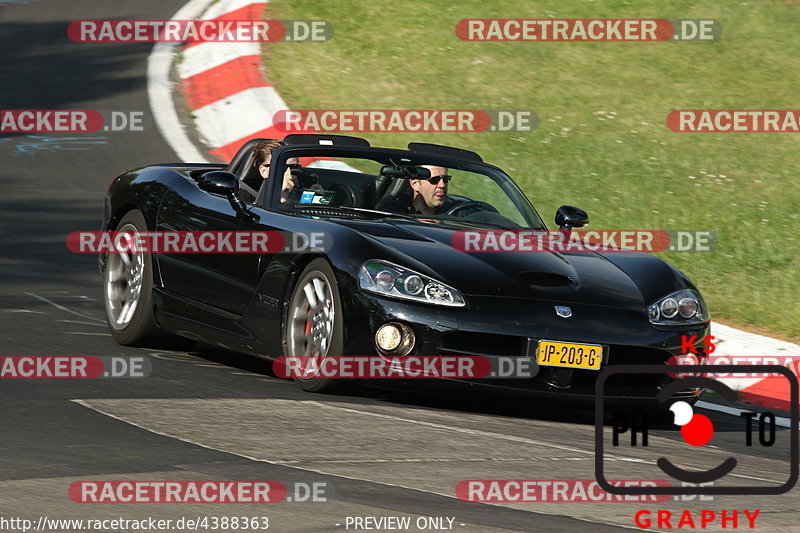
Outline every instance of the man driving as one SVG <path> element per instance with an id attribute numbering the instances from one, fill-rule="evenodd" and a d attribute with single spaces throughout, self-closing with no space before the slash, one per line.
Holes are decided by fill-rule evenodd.
<path id="1" fill-rule="evenodd" d="M 448 198 L 447 193 L 448 186 L 451 176 L 447 174 L 448 169 L 444 167 L 431 165 L 420 165 L 430 171 L 431 178 L 409 179 L 410 190 L 399 197 L 379 204 L 376 209 L 398 213 L 433 215 L 443 214 L 452 207 L 454 202 Z"/>

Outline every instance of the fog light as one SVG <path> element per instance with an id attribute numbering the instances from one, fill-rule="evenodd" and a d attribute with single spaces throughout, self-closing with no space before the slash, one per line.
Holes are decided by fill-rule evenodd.
<path id="1" fill-rule="evenodd" d="M 385 324 L 378 329 L 375 336 L 376 342 L 379 348 L 387 352 L 395 350 L 399 346 L 402 341 L 402 335 L 400 330 L 395 324 Z"/>
<path id="2" fill-rule="evenodd" d="M 404 324 L 400 323 L 387 323 L 378 328 L 375 335 L 375 342 L 379 350 L 385 355 L 400 356 L 404 356 L 411 352 L 415 343 L 415 336 L 412 329 Z"/>

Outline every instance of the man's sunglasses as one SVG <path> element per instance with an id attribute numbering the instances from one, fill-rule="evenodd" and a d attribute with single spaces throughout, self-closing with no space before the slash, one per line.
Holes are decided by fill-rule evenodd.
<path id="1" fill-rule="evenodd" d="M 439 180 L 443 180 L 445 184 L 448 184 L 449 182 L 452 178 L 452 176 L 448 175 L 444 175 L 440 176 L 432 176 L 429 178 L 422 178 L 426 181 L 434 185 L 436 185 L 441 181 Z"/>

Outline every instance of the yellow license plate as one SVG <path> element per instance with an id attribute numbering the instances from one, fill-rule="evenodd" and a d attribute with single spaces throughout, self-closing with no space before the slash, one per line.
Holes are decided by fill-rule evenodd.
<path id="1" fill-rule="evenodd" d="M 577 344 L 546 340 L 541 340 L 538 345 L 537 354 L 537 361 L 539 365 L 587 369 L 596 370 L 600 368 L 603 357 L 603 349 L 601 345 L 587 344 Z"/>

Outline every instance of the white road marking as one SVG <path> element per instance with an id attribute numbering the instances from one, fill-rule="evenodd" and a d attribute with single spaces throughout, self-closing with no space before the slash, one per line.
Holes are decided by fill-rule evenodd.
<path id="1" fill-rule="evenodd" d="M 55 321 L 58 322 L 76 324 L 87 325 L 99 327 L 105 327 L 108 326 L 104 323 L 99 323 L 75 320 L 59 319 Z"/>
<path id="2" fill-rule="evenodd" d="M 534 457 L 496 458 L 466 458 L 460 458 L 448 459 L 442 458 L 402 458 L 380 459 L 344 459 L 340 460 L 330 459 L 315 459 L 314 463 L 348 464 L 413 463 L 442 462 L 454 463 L 465 462 L 519 462 L 573 460 L 582 461 L 588 461 L 593 459 L 588 457 L 576 458 Z M 308 460 L 288 460 L 286 461 L 276 461 L 276 463 L 285 465 L 302 464 Z"/>
<path id="3" fill-rule="evenodd" d="M 105 325 L 105 321 L 92 316 L 69 309 L 50 300 L 46 298 L 36 294 L 30 292 L 26 292 L 26 294 L 40 300 L 45 302 L 59 309 L 68 313 L 95 321 Z"/>
<path id="4" fill-rule="evenodd" d="M 324 404 L 320 402 L 309 400 L 304 402 L 325 409 L 339 410 L 353 413 L 420 425 L 443 431 L 451 431 L 455 432 L 501 439 L 519 443 L 527 444 L 594 456 L 595 452 L 594 449 L 588 450 L 584 450 L 527 438 L 488 431 L 464 428 L 431 422 L 400 417 L 381 413 L 377 413 L 355 409 Z M 633 460 L 636 462 L 647 462 L 640 460 Z"/>
<path id="5" fill-rule="evenodd" d="M 582 450 L 521 437 L 499 433 L 458 427 L 411 419 L 380 413 L 374 413 L 355 409 L 329 405 L 314 401 L 306 402 L 328 409 L 335 409 L 384 418 L 431 427 L 437 429 L 490 437 L 517 442 L 586 454 L 595 455 L 595 450 Z M 614 460 L 618 461 L 648 464 L 656 464 L 655 460 L 651 461 L 627 457 L 606 453 L 603 460 Z M 730 473 L 729 476 L 762 481 L 773 481 L 775 480 L 740 474 Z"/>
<path id="6" fill-rule="evenodd" d="M 595 455 L 595 450 L 582 450 L 521 437 L 476 429 L 462 428 L 429 422 L 380 413 L 373 413 L 347 407 L 328 405 L 309 400 L 308 403 L 329 409 L 339 409 L 346 411 L 384 418 L 446 430 L 507 440 L 562 450 L 572 451 L 586 454 Z M 606 453 L 603 459 L 633 463 L 656 464 L 655 461 L 650 461 Z M 760 481 L 774 481 L 774 480 L 734 473 L 730 473 L 729 476 Z"/>
<path id="7" fill-rule="evenodd" d="M 701 401 L 699 401 L 694 405 L 708 410 L 726 413 L 737 417 L 744 412 L 749 412 L 742 409 Z M 791 428 L 791 421 L 789 418 L 776 416 L 775 421 L 776 425 L 787 428 Z M 800 429 L 800 422 L 798 425 Z"/>
<path id="8" fill-rule="evenodd" d="M 179 353 L 181 352 L 171 353 L 167 353 L 160 352 L 148 354 L 150 355 L 148 356 L 167 361 L 171 361 L 185 363 L 193 363 L 200 358 L 195 356 Z"/>

